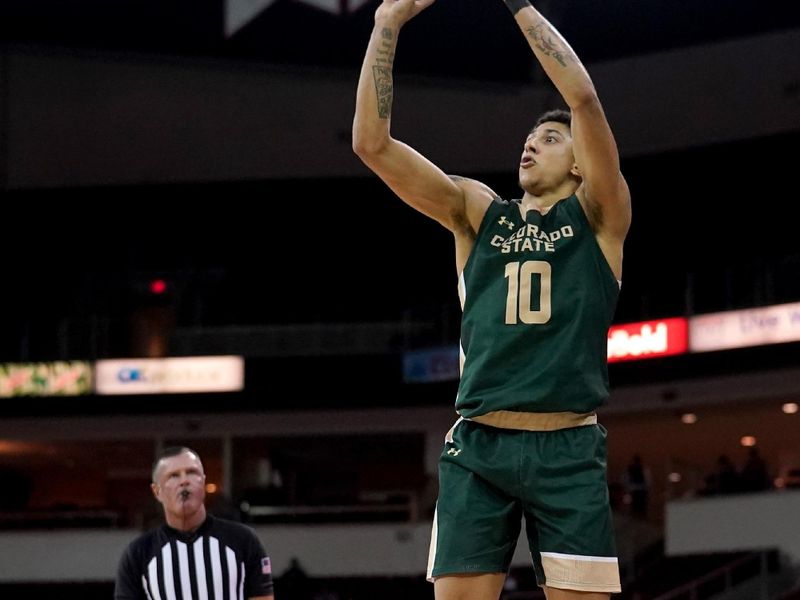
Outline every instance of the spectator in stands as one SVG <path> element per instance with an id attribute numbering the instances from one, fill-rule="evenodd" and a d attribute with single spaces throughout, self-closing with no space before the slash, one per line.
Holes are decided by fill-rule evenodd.
<path id="1" fill-rule="evenodd" d="M 649 493 L 651 482 L 651 476 L 649 471 L 642 462 L 641 456 L 636 453 L 633 457 L 624 474 L 624 480 L 627 498 L 629 502 L 630 510 L 631 514 L 638 517 L 646 518 L 649 499 Z"/>
<path id="2" fill-rule="evenodd" d="M 187 447 L 170 447 L 158 456 L 153 465 L 151 491 L 162 506 L 166 523 L 141 535 L 128 545 L 119 563 L 114 592 L 114 600 L 149 600 L 154 598 L 197 597 L 213 600 L 274 600 L 270 560 L 252 529 L 241 524 L 213 517 L 205 512 L 205 475 L 199 455 Z"/>
<path id="3" fill-rule="evenodd" d="M 739 474 L 741 490 L 747 492 L 762 491 L 772 488 L 772 483 L 766 462 L 760 454 L 757 448 L 754 446 L 749 448 L 747 458 Z"/>
<path id="4" fill-rule="evenodd" d="M 738 474 L 733 464 L 728 456 L 723 454 L 718 457 L 715 470 L 706 478 L 706 484 L 702 494 L 707 495 L 712 495 L 736 493 L 740 491 L 740 484 Z"/>

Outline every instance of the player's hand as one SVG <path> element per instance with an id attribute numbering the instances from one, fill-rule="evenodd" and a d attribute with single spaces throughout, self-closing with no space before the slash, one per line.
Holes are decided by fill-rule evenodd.
<path id="1" fill-rule="evenodd" d="M 435 0 L 384 0 L 375 12 L 375 22 L 391 25 L 401 26 L 428 7 L 433 4 Z"/>

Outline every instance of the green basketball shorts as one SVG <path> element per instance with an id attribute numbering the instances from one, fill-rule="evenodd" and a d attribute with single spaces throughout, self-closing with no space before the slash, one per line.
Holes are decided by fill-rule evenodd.
<path id="1" fill-rule="evenodd" d="M 449 434 L 439 461 L 439 494 L 433 526 L 428 569 L 428 579 L 450 574 L 507 572 L 518 540 L 523 516 L 538 585 L 582 591 L 620 592 L 619 573 L 608 493 L 606 470 L 606 430 L 600 425 L 587 425 L 551 431 L 531 431 L 502 429 L 460 419 Z"/>

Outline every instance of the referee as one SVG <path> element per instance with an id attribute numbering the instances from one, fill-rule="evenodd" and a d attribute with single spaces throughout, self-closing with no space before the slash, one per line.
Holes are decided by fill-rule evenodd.
<path id="1" fill-rule="evenodd" d="M 205 493 L 205 475 L 199 455 L 188 447 L 171 447 L 164 450 L 153 463 L 151 490 L 163 507 L 166 524 L 143 534 L 128 545 L 120 561 L 115 584 L 114 600 L 274 600 L 270 560 L 253 530 L 245 525 L 207 515 L 204 503 Z"/>

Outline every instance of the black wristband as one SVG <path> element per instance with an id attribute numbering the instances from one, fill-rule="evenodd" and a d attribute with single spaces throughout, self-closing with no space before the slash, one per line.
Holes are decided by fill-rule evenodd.
<path id="1" fill-rule="evenodd" d="M 504 0 L 504 2 L 514 16 L 518 12 L 524 8 L 531 6 L 528 0 Z"/>

